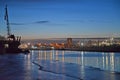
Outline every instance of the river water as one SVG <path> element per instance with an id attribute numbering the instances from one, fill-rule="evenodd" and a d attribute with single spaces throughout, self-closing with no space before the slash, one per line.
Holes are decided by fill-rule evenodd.
<path id="1" fill-rule="evenodd" d="M 55 50 L 51 50 L 49 51 L 31 51 L 31 54 L 30 55 L 34 56 L 33 58 L 35 59 L 54 60 L 62 62 L 72 63 L 79 64 L 79 65 L 92 67 L 99 68 L 102 70 L 114 72 L 120 72 L 120 53 L 106 52 L 91 52 L 75 51 L 61 51 Z"/>
<path id="2" fill-rule="evenodd" d="M 75 51 L 71 51 L 53 50 L 33 50 L 28 54 L 22 54 L 24 53 L 16 54 L 4 54 L 0 55 L 0 80 L 120 80 L 120 53 L 111 53 L 95 52 L 91 52 Z"/>

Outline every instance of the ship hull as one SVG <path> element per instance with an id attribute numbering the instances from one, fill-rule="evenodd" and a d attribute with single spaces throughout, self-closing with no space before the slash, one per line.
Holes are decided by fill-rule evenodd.
<path id="1" fill-rule="evenodd" d="M 21 53 L 23 51 L 17 47 L 21 44 L 20 43 L 19 41 L 15 41 L 5 40 L 1 40 L 0 43 L 0 54 L 9 53 L 14 53 L 12 54 L 17 53 Z"/>

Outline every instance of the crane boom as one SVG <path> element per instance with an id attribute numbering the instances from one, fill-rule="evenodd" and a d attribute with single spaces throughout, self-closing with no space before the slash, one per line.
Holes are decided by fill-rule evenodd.
<path id="1" fill-rule="evenodd" d="M 6 4 L 5 11 L 5 15 L 4 19 L 6 20 L 7 28 L 7 35 L 10 36 L 11 35 L 10 31 L 10 27 L 8 15 L 7 5 Z"/>

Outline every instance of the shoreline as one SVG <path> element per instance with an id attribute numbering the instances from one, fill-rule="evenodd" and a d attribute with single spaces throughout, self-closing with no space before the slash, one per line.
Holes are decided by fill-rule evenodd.
<path id="1" fill-rule="evenodd" d="M 91 50 L 82 50 L 70 49 L 28 49 L 31 50 L 43 50 L 43 51 L 47 50 L 47 51 L 52 50 L 56 50 L 63 51 L 61 50 L 66 51 L 78 51 L 91 52 L 120 52 L 120 51 L 103 51 Z"/>
<path id="2" fill-rule="evenodd" d="M 107 46 L 109 47 L 104 46 L 102 47 L 87 47 L 73 48 L 69 48 L 55 49 L 48 48 L 44 49 L 38 49 L 40 48 L 35 49 L 31 49 L 33 48 L 27 50 L 58 50 L 71 51 L 81 51 L 94 52 L 120 52 L 120 46 L 109 46 L 111 47 Z"/>

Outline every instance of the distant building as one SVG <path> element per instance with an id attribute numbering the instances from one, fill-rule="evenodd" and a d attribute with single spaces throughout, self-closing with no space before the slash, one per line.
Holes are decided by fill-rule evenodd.
<path id="1" fill-rule="evenodd" d="M 67 38 L 67 46 L 68 48 L 72 48 L 73 43 L 72 42 L 72 38 Z"/>

